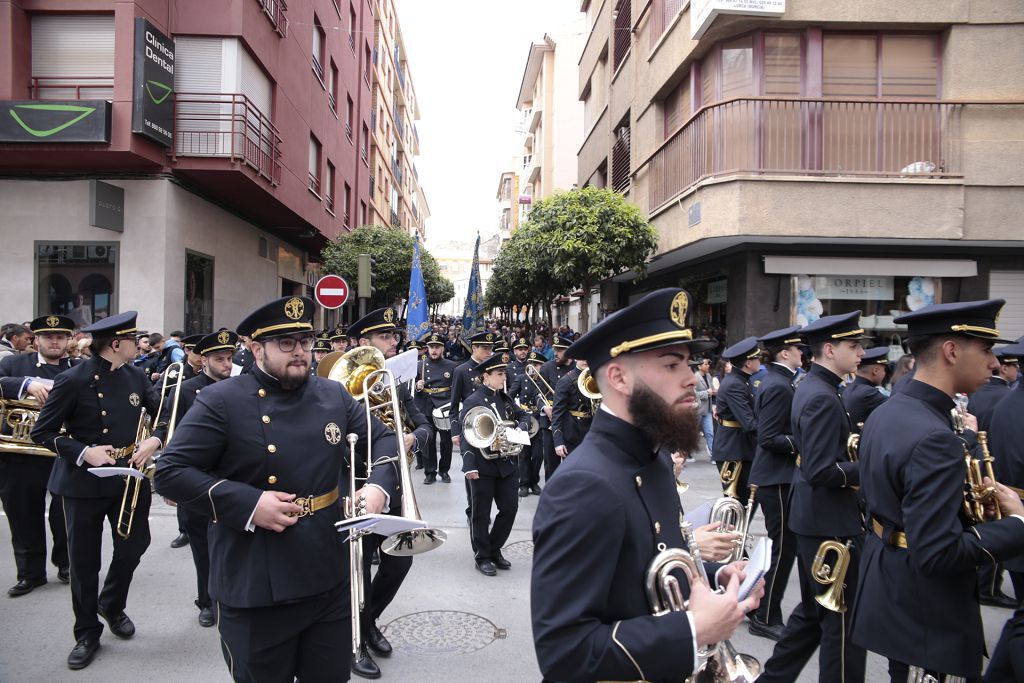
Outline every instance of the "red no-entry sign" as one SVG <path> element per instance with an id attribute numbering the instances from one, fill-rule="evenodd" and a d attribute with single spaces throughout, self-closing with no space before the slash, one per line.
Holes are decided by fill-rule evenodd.
<path id="1" fill-rule="evenodd" d="M 349 297 L 350 289 L 346 281 L 338 275 L 326 275 L 319 279 L 315 287 L 315 297 L 317 302 L 326 309 L 335 309 L 340 307 L 346 303 Z"/>

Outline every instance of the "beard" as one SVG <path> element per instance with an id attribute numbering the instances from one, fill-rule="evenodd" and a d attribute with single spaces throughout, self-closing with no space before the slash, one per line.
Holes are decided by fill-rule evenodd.
<path id="1" fill-rule="evenodd" d="M 644 383 L 638 380 L 628 400 L 628 409 L 633 418 L 634 425 L 642 431 L 656 444 L 673 452 L 679 451 L 688 455 L 696 450 L 698 444 L 700 431 L 700 419 L 694 403 L 670 405 Z"/>
<path id="2" fill-rule="evenodd" d="M 294 361 L 289 356 L 288 360 L 278 363 L 270 363 L 268 359 L 264 360 L 266 373 L 277 379 L 282 389 L 291 391 L 299 389 L 306 383 L 310 376 L 308 359 L 301 361 Z"/>

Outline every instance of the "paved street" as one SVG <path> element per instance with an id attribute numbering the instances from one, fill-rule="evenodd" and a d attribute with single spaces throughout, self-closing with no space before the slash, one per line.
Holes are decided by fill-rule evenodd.
<path id="1" fill-rule="evenodd" d="M 452 485 L 416 486 L 421 508 L 429 522 L 448 531 L 448 542 L 439 549 L 417 558 L 400 595 L 380 621 L 397 652 L 389 659 L 379 660 L 385 680 L 422 682 L 537 681 L 540 677 L 533 650 L 529 616 L 530 527 L 538 499 L 532 496 L 522 501 L 514 530 L 505 553 L 514 567 L 490 579 L 474 570 L 464 513 L 465 498 L 462 476 L 454 471 Z M 0 681 L 201 681 L 229 680 L 220 652 L 216 629 L 202 629 L 196 622 L 194 573 L 188 549 L 171 549 L 168 543 L 177 534 L 174 510 L 156 501 L 150 518 L 153 542 L 135 576 L 127 610 L 139 630 L 134 639 L 126 643 L 105 632 L 98 657 L 88 669 L 74 673 L 67 670 L 64 662 L 72 644 L 72 615 L 68 587 L 57 582 L 51 571 L 51 583 L 22 598 L 0 597 L 0 621 L 4 626 L 0 646 Z M 683 478 L 692 484 L 683 501 L 690 508 L 718 493 L 717 474 L 705 457 L 688 466 Z M 0 588 L 16 583 L 7 524 L 0 527 Z M 751 637 L 742 626 L 733 641 L 739 650 L 765 661 L 771 652 L 772 641 Z M 1008 612 L 987 607 L 983 609 L 988 645 L 992 648 Z M 869 658 L 868 681 L 885 679 L 885 662 L 874 656 Z M 798 594 L 795 571 L 786 597 L 787 614 Z M 800 681 L 817 681 L 817 660 L 811 660 Z"/>

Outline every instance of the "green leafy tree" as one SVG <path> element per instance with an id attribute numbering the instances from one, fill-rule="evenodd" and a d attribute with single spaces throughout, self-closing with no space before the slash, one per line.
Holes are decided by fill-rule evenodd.
<path id="1" fill-rule="evenodd" d="M 611 190 L 588 187 L 557 194 L 534 204 L 525 225 L 538 260 L 539 274 L 564 294 L 577 286 L 583 290 L 580 325 L 582 331 L 589 329 L 590 290 L 601 281 L 630 269 L 642 278 L 646 273 L 646 261 L 657 246 L 657 231 L 647 221 L 638 207 L 626 202 L 622 195 Z"/>

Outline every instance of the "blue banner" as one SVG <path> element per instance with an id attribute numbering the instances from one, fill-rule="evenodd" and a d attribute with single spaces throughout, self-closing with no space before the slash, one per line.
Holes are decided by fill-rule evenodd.
<path id="1" fill-rule="evenodd" d="M 422 271 L 418 235 L 414 242 L 414 253 L 410 279 L 407 312 L 407 321 L 406 336 L 407 340 L 418 340 L 432 330 L 429 320 L 428 308 Z"/>
<path id="2" fill-rule="evenodd" d="M 463 317 L 463 337 L 468 337 L 480 332 L 484 331 L 483 295 L 479 270 L 479 255 L 480 237 L 478 233 L 476 240 L 466 302 Z"/>

